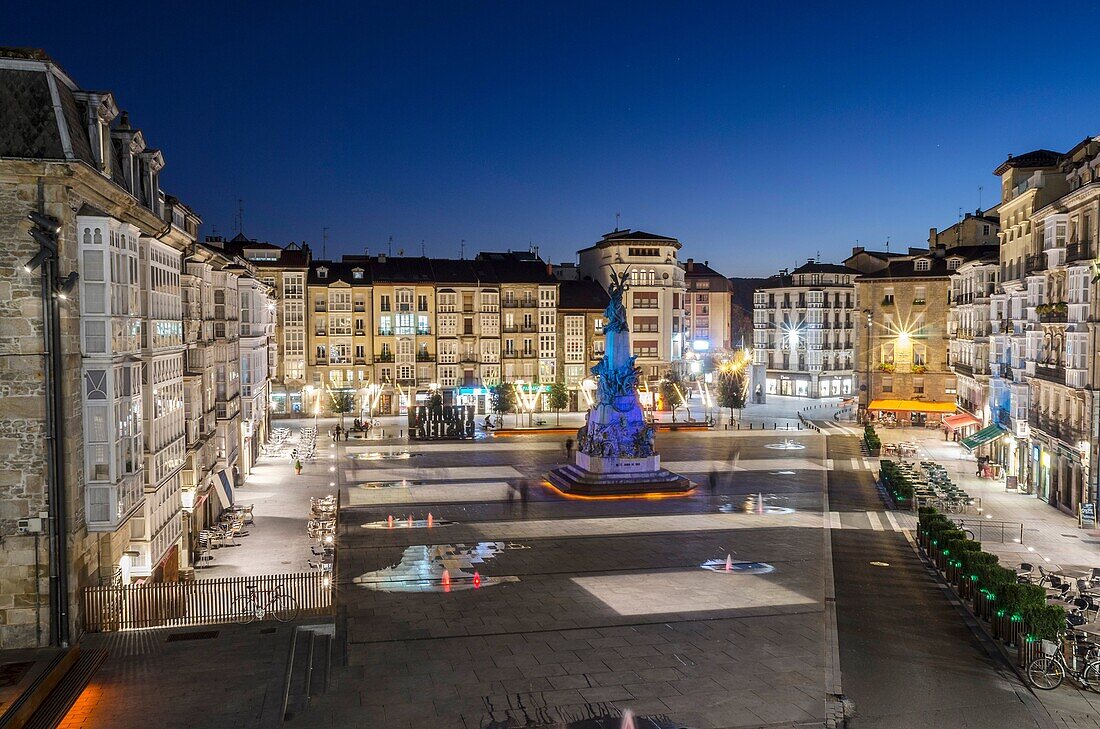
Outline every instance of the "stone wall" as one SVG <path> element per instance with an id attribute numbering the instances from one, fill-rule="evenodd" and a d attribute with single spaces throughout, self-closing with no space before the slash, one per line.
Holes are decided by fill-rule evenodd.
<path id="1" fill-rule="evenodd" d="M 28 213 L 38 210 L 41 195 L 46 213 L 62 221 L 59 250 L 61 275 L 77 269 L 75 215 L 92 190 L 81 190 L 81 184 L 73 180 L 68 165 L 0 160 L 0 649 L 45 645 L 49 639 L 49 557 L 45 530 L 40 536 L 18 534 L 17 521 L 48 511 L 43 324 L 40 273 L 24 271 L 23 265 L 35 255 L 39 246 L 29 235 Z M 89 534 L 84 523 L 83 444 L 78 291 L 73 291 L 68 301 L 61 302 L 63 443 L 61 450 L 65 474 L 66 534 L 69 551 L 69 612 L 72 637 L 80 635 L 80 590 L 110 576 L 126 542 L 126 525 L 117 534 Z"/>

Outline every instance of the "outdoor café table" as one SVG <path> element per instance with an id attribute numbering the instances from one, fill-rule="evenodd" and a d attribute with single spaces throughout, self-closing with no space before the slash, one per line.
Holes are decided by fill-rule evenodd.
<path id="1" fill-rule="evenodd" d="M 1091 622 L 1078 626 L 1076 626 L 1072 629 L 1090 636 L 1096 637 L 1100 636 L 1100 622 Z"/>

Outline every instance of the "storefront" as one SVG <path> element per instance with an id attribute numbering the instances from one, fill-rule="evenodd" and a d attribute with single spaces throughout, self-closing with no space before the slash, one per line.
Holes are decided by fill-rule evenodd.
<path id="1" fill-rule="evenodd" d="M 453 389 L 453 404 L 460 405 L 474 406 L 476 415 L 482 415 L 491 413 L 491 392 L 488 388 L 474 387 L 462 387 Z"/>
<path id="2" fill-rule="evenodd" d="M 981 421 L 977 418 L 969 413 L 965 412 L 947 416 L 942 419 L 942 422 L 947 438 L 957 441 L 960 441 L 968 435 L 976 431 L 981 425 Z"/>
<path id="3" fill-rule="evenodd" d="M 871 401 L 867 409 L 870 418 L 884 425 L 906 427 L 922 427 L 932 424 L 941 425 L 944 417 L 955 413 L 956 407 L 955 402 L 929 402 L 914 400 L 901 400 L 883 399 Z"/>

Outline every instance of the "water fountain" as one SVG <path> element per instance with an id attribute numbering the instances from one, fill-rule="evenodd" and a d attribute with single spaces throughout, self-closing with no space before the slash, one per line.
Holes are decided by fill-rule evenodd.
<path id="1" fill-rule="evenodd" d="M 599 379 L 595 403 L 586 415 L 585 425 L 578 431 L 575 462 L 551 470 L 547 476 L 553 484 L 564 491 L 581 494 L 635 494 L 661 492 L 684 492 L 693 488 L 690 480 L 660 467 L 660 457 L 654 449 L 655 430 L 645 420 L 637 392 L 637 385 L 640 372 L 630 351 L 630 334 L 622 297 L 628 287 L 628 270 L 619 275 L 612 270 L 609 288 L 610 301 L 605 311 L 605 350 L 603 358 L 591 371 Z"/>
<path id="2" fill-rule="evenodd" d="M 785 438 L 783 442 L 779 443 L 773 443 L 765 445 L 765 448 L 779 450 L 800 450 L 805 449 L 805 445 L 793 441 L 789 438 Z"/>

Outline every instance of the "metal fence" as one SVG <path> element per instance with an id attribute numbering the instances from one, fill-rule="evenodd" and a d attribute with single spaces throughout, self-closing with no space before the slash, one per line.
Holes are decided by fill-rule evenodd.
<path id="1" fill-rule="evenodd" d="M 256 590 L 261 603 L 277 588 L 297 603 L 300 617 L 333 614 L 332 575 L 325 573 L 289 573 L 284 574 L 230 577 L 190 582 L 172 582 L 132 585 L 110 585 L 85 588 L 83 598 L 83 629 L 88 632 L 107 632 L 158 627 L 175 627 L 234 622 L 252 604 L 247 600 L 250 586 Z"/>
<path id="2" fill-rule="evenodd" d="M 947 516 L 963 530 L 969 532 L 968 537 L 980 542 L 997 543 L 1015 543 L 1022 544 L 1024 539 L 1023 524 L 1018 522 L 994 520 L 981 518 L 969 518 L 948 514 Z"/>

